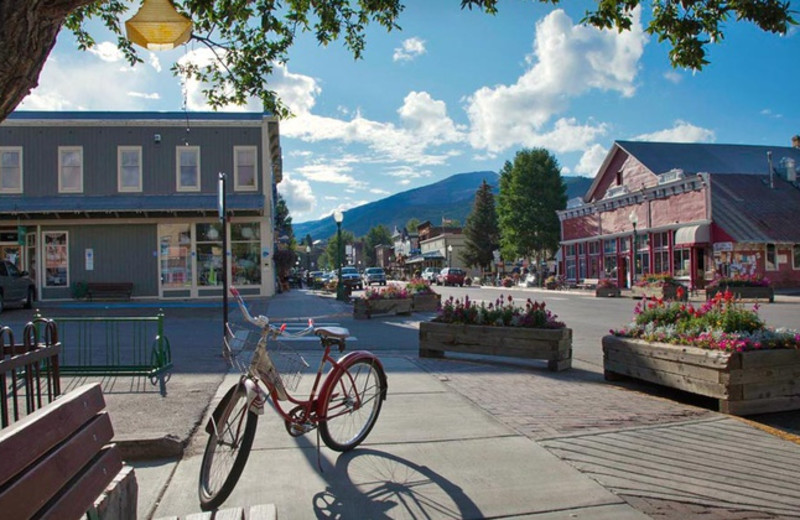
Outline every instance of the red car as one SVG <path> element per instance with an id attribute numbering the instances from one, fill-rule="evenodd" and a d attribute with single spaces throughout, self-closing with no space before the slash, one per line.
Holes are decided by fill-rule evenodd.
<path id="1" fill-rule="evenodd" d="M 463 287 L 466 274 L 462 269 L 456 268 L 443 268 L 437 276 L 436 281 L 438 285 L 457 285 Z"/>

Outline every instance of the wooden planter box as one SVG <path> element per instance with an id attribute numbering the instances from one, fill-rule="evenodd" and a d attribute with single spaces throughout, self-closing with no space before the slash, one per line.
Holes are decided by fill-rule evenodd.
<path id="1" fill-rule="evenodd" d="M 645 287 L 635 286 L 631 287 L 631 298 L 638 298 L 659 299 L 670 300 L 677 300 L 677 292 L 678 288 L 682 288 L 684 292 L 683 296 L 683 300 L 687 300 L 688 296 L 688 290 L 684 287 L 680 285 L 665 285 L 663 286 L 643 286 Z"/>
<path id="2" fill-rule="evenodd" d="M 441 298 L 441 294 L 432 293 L 427 294 L 415 294 L 412 296 L 413 302 L 413 310 L 416 312 L 436 312 L 439 308 Z"/>
<path id="3" fill-rule="evenodd" d="M 602 338 L 605 378 L 612 381 L 622 375 L 717 399 L 719 411 L 734 415 L 747 415 L 800 409 L 800 351 L 792 349 L 779 349 L 743 352 L 726 352 L 651 342 L 608 335 Z"/>
<path id="4" fill-rule="evenodd" d="M 772 287 L 766 286 L 740 286 L 728 287 L 722 286 L 724 287 L 706 288 L 706 299 L 713 299 L 717 292 L 724 292 L 728 290 L 737 298 L 744 300 L 765 300 L 770 302 L 774 302 L 774 291 Z"/>
<path id="5" fill-rule="evenodd" d="M 595 290 L 595 297 L 618 297 L 622 294 L 618 287 L 597 287 Z"/>
<path id="6" fill-rule="evenodd" d="M 412 298 L 394 299 L 380 299 L 368 300 L 362 298 L 354 300 L 354 318 L 359 319 L 368 319 L 373 316 L 380 315 L 410 314 L 412 310 L 412 306 L 413 302 Z"/>
<path id="7" fill-rule="evenodd" d="M 443 357 L 445 351 L 475 354 L 492 355 L 547 360 L 550 371 L 561 371 L 571 367 L 572 342 L 572 330 L 568 328 L 560 329 L 536 329 L 517 327 L 502 327 L 426 322 L 421 322 L 420 326 L 419 341 L 419 357 Z"/>

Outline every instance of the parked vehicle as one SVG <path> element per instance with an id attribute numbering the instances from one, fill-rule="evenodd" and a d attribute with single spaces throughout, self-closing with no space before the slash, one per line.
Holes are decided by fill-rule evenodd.
<path id="1" fill-rule="evenodd" d="M 364 286 L 362 281 L 361 276 L 356 268 L 351 266 L 346 267 L 342 267 L 341 273 L 342 284 L 347 287 L 354 290 L 362 290 Z"/>
<path id="2" fill-rule="evenodd" d="M 20 271 L 13 262 L 3 261 L 0 264 L 0 313 L 7 303 L 23 304 L 25 308 L 31 308 L 35 299 L 35 285 L 27 271 Z"/>
<path id="3" fill-rule="evenodd" d="M 533 273 L 528 273 L 520 284 L 521 285 L 525 287 L 533 287 L 537 286 L 537 282 L 536 275 Z"/>
<path id="4" fill-rule="evenodd" d="M 443 268 L 439 273 L 437 277 L 437 284 L 446 286 L 451 285 L 458 285 L 463 287 L 466 274 L 461 268 Z"/>
<path id="5" fill-rule="evenodd" d="M 363 282 L 365 286 L 369 286 L 373 284 L 386 285 L 386 276 L 383 268 L 377 267 L 372 267 L 366 269 L 363 276 Z"/>
<path id="6" fill-rule="evenodd" d="M 439 269 L 432 267 L 426 267 L 421 274 L 422 279 L 435 284 L 437 276 L 439 272 Z"/>

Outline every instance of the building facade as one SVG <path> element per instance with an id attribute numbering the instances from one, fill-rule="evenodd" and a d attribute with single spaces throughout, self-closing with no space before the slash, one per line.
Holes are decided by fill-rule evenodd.
<path id="1" fill-rule="evenodd" d="M 558 212 L 561 228 L 560 272 L 573 283 L 588 278 L 612 278 L 620 287 L 629 287 L 640 276 L 650 273 L 669 273 L 688 287 L 701 288 L 716 276 L 743 274 L 767 277 L 775 287 L 800 287 L 800 229 L 797 210 L 800 206 L 800 185 L 797 180 L 800 152 L 798 147 L 639 142 L 619 141 L 614 143 L 587 194 L 581 199 L 570 201 L 566 210 Z"/>
<path id="2" fill-rule="evenodd" d="M 133 296 L 164 299 L 219 297 L 222 291 L 223 237 L 227 235 L 227 278 L 246 294 L 271 295 L 275 292 L 275 269 L 271 258 L 276 247 L 273 227 L 276 186 L 281 180 L 281 153 L 277 119 L 269 115 L 256 113 L 58 112 L 15 112 L 0 125 L 0 254 L 31 274 L 40 300 L 73 298 L 85 282 L 133 282 Z M 220 173 L 224 173 L 226 219 L 221 219 Z"/>

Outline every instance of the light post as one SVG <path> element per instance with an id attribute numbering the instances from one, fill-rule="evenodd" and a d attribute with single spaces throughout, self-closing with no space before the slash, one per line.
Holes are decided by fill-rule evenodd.
<path id="1" fill-rule="evenodd" d="M 336 300 L 345 301 L 344 285 L 342 282 L 342 264 L 341 266 L 342 253 L 341 224 L 343 220 L 343 211 L 336 209 L 333 214 L 333 218 L 337 225 L 337 268 L 338 272 L 337 287 L 337 293 Z"/>
<path id="2" fill-rule="evenodd" d="M 311 270 L 310 261 L 310 257 L 311 249 L 310 245 L 306 245 L 306 248 L 305 248 L 307 255 L 307 271 L 309 271 Z"/>
<path id="3" fill-rule="evenodd" d="M 448 256 L 448 268 L 452 267 L 451 263 L 452 261 L 452 254 L 453 248 L 452 244 L 451 244 L 447 246 Z"/>
<path id="4" fill-rule="evenodd" d="M 636 283 L 637 275 L 637 258 L 638 254 L 637 235 L 637 231 L 638 217 L 634 209 L 629 213 L 629 221 L 631 222 L 633 229 L 632 251 L 633 253 L 632 274 L 631 278 L 632 282 L 631 285 L 634 285 Z"/>

